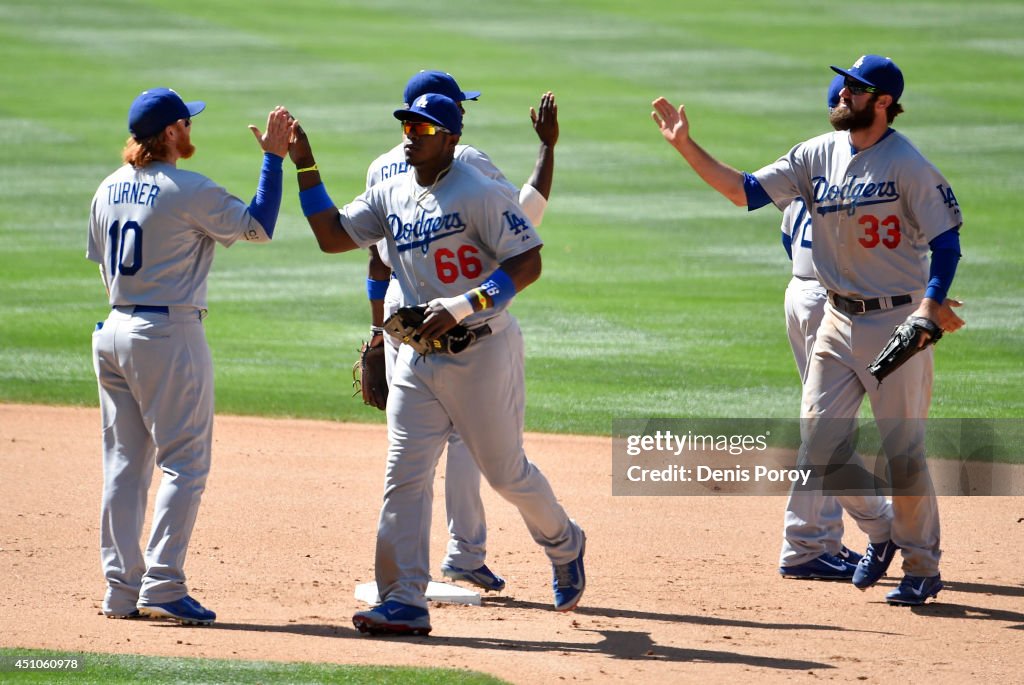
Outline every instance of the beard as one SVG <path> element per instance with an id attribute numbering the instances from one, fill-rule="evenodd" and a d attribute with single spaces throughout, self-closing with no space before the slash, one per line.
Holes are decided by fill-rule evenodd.
<path id="1" fill-rule="evenodd" d="M 877 94 L 872 94 L 861 110 L 854 110 L 851 106 L 833 108 L 829 114 L 829 120 L 834 129 L 838 131 L 848 131 L 853 132 L 869 128 L 873 124 L 875 116 L 874 109 L 874 104 L 877 99 Z"/>
<path id="2" fill-rule="evenodd" d="M 197 149 L 191 143 L 189 139 L 181 138 L 176 143 L 176 151 L 179 155 L 181 159 L 188 159 L 192 157 Z"/>

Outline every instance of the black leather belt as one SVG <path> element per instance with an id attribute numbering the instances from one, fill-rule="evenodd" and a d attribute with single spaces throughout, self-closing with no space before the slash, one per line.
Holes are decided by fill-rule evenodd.
<path id="1" fill-rule="evenodd" d="M 118 305 L 129 313 L 154 313 L 169 314 L 169 307 L 165 306 L 141 305 Z"/>
<path id="2" fill-rule="evenodd" d="M 899 295 L 886 298 L 879 298 L 863 300 L 843 297 L 833 292 L 829 292 L 829 300 L 836 309 L 850 315 L 857 315 L 881 309 L 893 308 L 911 303 L 913 299 L 911 295 Z"/>
<path id="3" fill-rule="evenodd" d="M 491 334 L 492 330 L 488 324 L 485 324 L 481 326 L 470 330 L 475 335 L 478 340 L 487 336 Z"/>

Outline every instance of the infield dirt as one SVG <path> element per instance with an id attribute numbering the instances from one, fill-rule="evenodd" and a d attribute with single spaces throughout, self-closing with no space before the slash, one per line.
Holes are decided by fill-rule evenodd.
<path id="1" fill-rule="evenodd" d="M 367 638 L 352 629 L 351 613 L 366 607 L 352 597 L 356 584 L 373 579 L 374 536 L 382 491 L 386 436 L 383 426 L 217 416 L 214 461 L 186 566 L 192 593 L 219 615 L 212 627 L 182 627 L 166 621 L 113 621 L 100 615 L 104 586 L 99 566 L 98 517 L 101 477 L 98 409 L 0 404 L 0 633 L 3 646 L 195 657 L 443 667 L 484 671 L 515 683 L 634 681 L 648 683 L 817 682 L 915 683 L 1021 682 L 1024 663 L 1024 577 L 1021 551 L 1024 534 L 1024 499 L 1005 497 L 941 497 L 944 589 L 936 602 L 914 609 L 887 606 L 883 598 L 901 576 L 897 560 L 889 577 L 863 594 L 847 584 L 784 580 L 776 573 L 784 498 L 743 496 L 693 497 L 612 497 L 610 438 L 527 434 L 527 452 L 546 474 L 566 509 L 587 530 L 587 589 L 579 610 L 565 615 L 551 611 L 550 566 L 511 505 L 483 486 L 489 526 L 488 563 L 509 581 L 505 593 L 485 595 L 482 606 L 432 605 L 433 634 L 425 638 Z M 435 483 L 432 566 L 438 566 L 444 542 L 443 459 Z M 867 541 L 849 520 L 845 543 L 861 550 Z"/>

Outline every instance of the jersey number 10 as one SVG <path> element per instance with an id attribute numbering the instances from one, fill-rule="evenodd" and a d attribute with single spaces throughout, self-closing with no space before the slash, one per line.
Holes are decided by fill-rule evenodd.
<path id="1" fill-rule="evenodd" d="M 128 220 L 121 226 L 119 221 L 114 221 L 108 230 L 109 260 L 109 271 L 111 278 L 116 273 L 127 276 L 131 276 L 138 272 L 142 265 L 142 228 L 136 221 Z M 129 264 L 125 264 L 125 255 L 126 251 L 130 252 L 131 259 Z"/>

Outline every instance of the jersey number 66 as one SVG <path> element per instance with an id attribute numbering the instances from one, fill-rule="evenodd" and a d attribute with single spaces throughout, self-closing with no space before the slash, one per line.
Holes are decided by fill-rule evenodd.
<path id="1" fill-rule="evenodd" d="M 483 266 L 481 261 L 475 256 L 480 251 L 473 245 L 462 245 L 457 249 L 457 254 L 446 248 L 439 248 L 435 254 L 435 265 L 438 278 L 442 283 L 449 284 L 455 282 L 461 275 L 466 278 L 476 278 L 482 274 Z"/>

